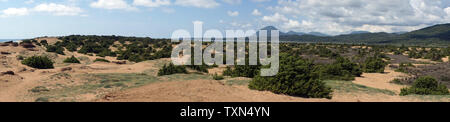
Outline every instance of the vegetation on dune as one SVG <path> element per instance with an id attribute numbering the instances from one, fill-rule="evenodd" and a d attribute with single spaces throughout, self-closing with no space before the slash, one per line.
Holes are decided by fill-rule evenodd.
<path id="1" fill-rule="evenodd" d="M 72 56 L 69 58 L 67 58 L 62 62 L 67 63 L 78 63 L 79 65 L 80 62 L 76 57 Z"/>
<path id="2" fill-rule="evenodd" d="M 342 57 L 338 57 L 334 63 L 325 65 L 321 65 L 317 66 L 316 71 L 317 72 L 320 74 L 320 78 L 322 79 L 331 80 L 354 80 L 355 77 L 358 77 L 362 75 L 362 70 L 359 66 L 358 64 L 352 62 L 348 59 Z"/>
<path id="3" fill-rule="evenodd" d="M 54 52 L 58 54 L 65 55 L 64 50 L 64 48 L 60 46 L 56 45 L 50 45 L 46 46 L 47 50 L 45 51 L 50 52 Z"/>
<path id="4" fill-rule="evenodd" d="M 96 62 L 105 62 L 110 63 L 110 61 L 105 59 L 99 58 L 97 58 L 93 61 Z"/>
<path id="5" fill-rule="evenodd" d="M 257 75 L 249 84 L 249 88 L 257 90 L 271 91 L 278 94 L 285 94 L 295 96 L 305 97 L 310 98 L 327 98 L 331 99 L 331 95 L 332 91 L 331 88 L 327 87 L 324 82 L 322 82 L 314 72 L 313 69 L 314 65 L 312 62 L 293 56 L 288 56 L 288 54 L 282 54 L 280 60 L 280 68 L 279 72 L 276 76 L 266 77 L 261 76 Z"/>
<path id="6" fill-rule="evenodd" d="M 224 76 L 253 78 L 249 83 L 249 88 L 257 90 L 270 91 L 279 94 L 283 94 L 311 98 L 331 98 L 332 90 L 322 81 L 329 80 L 340 80 L 349 81 L 361 76 L 363 72 L 368 73 L 383 73 L 387 65 L 393 60 L 400 64 L 396 71 L 403 72 L 407 72 L 411 68 L 416 68 L 411 64 L 415 61 L 408 58 L 421 58 L 430 59 L 434 61 L 439 61 L 444 57 L 450 55 L 450 47 L 444 48 L 427 48 L 419 46 L 414 47 L 387 45 L 343 44 L 337 44 L 315 43 L 308 44 L 296 43 L 280 43 L 280 68 L 279 72 L 276 76 L 268 77 L 263 77 L 259 75 L 261 68 L 266 68 L 266 66 L 258 65 L 248 65 L 248 55 L 246 59 L 246 65 L 237 65 L 227 67 L 222 76 L 217 74 L 212 75 L 213 80 L 223 80 Z M 103 57 L 109 56 L 115 57 L 119 60 L 128 60 L 134 62 L 139 62 L 171 57 L 172 44 L 169 40 L 163 39 L 111 36 L 84 36 L 74 35 L 59 38 L 63 42 L 58 42 L 53 45 L 44 44 L 41 40 L 41 44 L 47 47 L 47 52 L 54 52 L 60 54 L 64 54 L 64 50 Z M 205 64 L 201 65 L 175 66 L 171 63 L 162 67 L 158 72 L 158 76 L 171 75 L 166 77 L 174 77 L 185 76 L 184 74 L 189 72 L 185 69 L 188 68 L 201 72 L 208 73 L 209 68 L 217 67 L 216 65 L 210 66 Z M 423 88 L 414 85 L 410 88 L 406 88 L 402 90 L 402 94 L 416 94 L 431 93 L 429 94 L 443 93 L 441 89 L 443 85 L 439 85 L 434 88 Z M 356 40 L 370 35 L 372 39 L 382 38 L 393 35 L 385 33 L 377 33 L 378 37 L 373 34 L 359 34 L 360 37 L 348 36 L 339 36 L 336 38 L 351 38 Z M 120 87 L 125 84 L 109 84 L 104 88 L 116 87 Z M 102 58 L 98 58 L 93 62 L 111 62 Z M 403 81 L 399 79 L 393 82 L 399 83 Z M 447 77 L 436 77 L 443 79 L 450 79 Z M 398 60 L 402 55 L 405 59 Z M 211 43 L 203 43 L 207 45 Z"/>
<path id="7" fill-rule="evenodd" d="M 54 68 L 53 64 L 54 62 L 49 58 L 45 56 L 34 56 L 27 58 L 22 61 L 22 64 L 35 68 L 40 69 L 52 69 Z"/>
<path id="8" fill-rule="evenodd" d="M 408 68 L 412 67 L 416 67 L 411 63 L 400 63 L 399 66 L 395 71 L 397 72 L 408 73 L 407 69 L 408 71 Z"/>
<path id="9" fill-rule="evenodd" d="M 237 65 L 233 68 L 229 67 L 223 72 L 225 76 L 240 77 L 247 77 L 252 78 L 256 76 L 257 76 L 260 71 L 261 66 L 245 65 Z"/>
<path id="10" fill-rule="evenodd" d="M 438 83 L 438 82 L 435 78 L 428 76 L 424 76 L 426 77 L 421 77 L 416 80 L 411 87 L 401 89 L 401 91 L 400 95 L 404 96 L 407 95 L 413 94 L 424 95 L 450 95 L 450 94 L 447 87 L 445 85 Z"/>
<path id="11" fill-rule="evenodd" d="M 71 52 L 76 52 L 84 54 L 91 55 L 96 54 L 96 56 L 104 57 L 108 56 L 115 57 L 119 60 L 127 60 L 135 62 L 139 62 L 148 60 L 152 60 L 162 58 L 169 58 L 171 55 L 172 46 L 170 40 L 166 39 L 159 39 L 143 38 L 133 37 L 111 36 L 90 36 L 72 35 L 58 38 L 63 42 L 58 42 L 52 45 L 46 44 L 47 52 L 54 52 L 59 54 L 64 55 L 64 50 L 66 49 Z M 119 49 L 114 51 L 109 48 L 112 47 Z M 120 44 L 115 43 L 119 42 Z"/>
<path id="12" fill-rule="evenodd" d="M 170 75 L 180 73 L 184 73 L 184 74 L 188 73 L 185 67 L 183 66 L 176 66 L 172 63 L 171 63 L 168 65 L 165 64 L 158 72 L 158 76 Z"/>
<path id="13" fill-rule="evenodd" d="M 380 58 L 376 57 L 370 57 L 367 59 L 366 60 L 362 66 L 363 66 L 363 71 L 367 73 L 383 73 L 385 69 L 385 68 L 388 63 L 384 61 Z"/>

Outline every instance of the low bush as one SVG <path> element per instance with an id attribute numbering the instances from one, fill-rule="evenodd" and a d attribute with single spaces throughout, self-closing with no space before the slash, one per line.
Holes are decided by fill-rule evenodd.
<path id="1" fill-rule="evenodd" d="M 54 62 L 49 58 L 45 56 L 34 56 L 27 58 L 22 61 L 22 64 L 35 68 L 40 69 L 52 69 L 54 68 L 53 64 Z"/>
<path id="2" fill-rule="evenodd" d="M 34 87 L 33 89 L 29 90 L 34 93 L 45 92 L 49 91 L 50 90 L 43 86 L 36 86 L 38 87 Z"/>
<path id="3" fill-rule="evenodd" d="M 64 50 L 64 48 L 59 46 L 53 45 L 50 45 L 46 46 L 47 50 L 45 51 L 50 52 L 54 52 L 58 54 L 65 55 Z"/>
<path id="4" fill-rule="evenodd" d="M 326 98 L 331 99 L 331 95 L 332 91 L 330 87 L 326 86 L 325 83 L 319 80 L 318 76 L 313 73 L 313 69 L 314 65 L 311 61 L 304 60 L 298 57 L 294 56 L 288 56 L 288 54 L 282 54 L 280 58 L 280 68 L 278 74 L 274 76 L 266 77 L 258 75 L 249 83 L 249 88 L 252 89 L 264 91 L 271 91 L 278 94 L 284 94 L 293 96 L 297 96 L 309 98 Z"/>
<path id="5" fill-rule="evenodd" d="M 172 63 L 171 62 L 168 66 L 166 65 L 163 66 L 158 72 L 158 76 L 170 75 L 180 73 L 185 73 L 186 75 L 187 71 L 186 68 L 183 66 L 176 66 Z"/>
<path id="6" fill-rule="evenodd" d="M 225 76 L 240 77 L 245 77 L 252 78 L 256 76 L 257 76 L 260 71 L 261 66 L 257 65 L 236 65 L 234 68 L 228 67 L 227 68 L 223 73 Z"/>
<path id="7" fill-rule="evenodd" d="M 80 63 L 80 61 L 75 57 L 73 56 L 69 58 L 67 58 L 62 62 L 67 63 Z"/>
<path id="8" fill-rule="evenodd" d="M 438 83 L 438 82 L 435 78 L 428 76 L 424 76 L 426 77 L 421 77 L 416 80 L 411 87 L 401 89 L 401 91 L 400 95 L 403 96 L 412 94 L 425 95 L 449 95 L 449 93 L 448 89 L 445 85 Z"/>
<path id="9" fill-rule="evenodd" d="M 400 63 L 399 66 L 395 71 L 397 72 L 408 73 L 408 68 L 411 67 L 416 67 L 411 63 Z"/>
<path id="10" fill-rule="evenodd" d="M 97 58 L 93 61 L 96 62 L 105 62 L 110 63 L 110 61 L 105 59 L 99 58 Z"/>
<path id="11" fill-rule="evenodd" d="M 347 59 L 342 57 L 338 57 L 335 62 L 331 64 L 323 65 L 316 66 L 315 70 L 319 73 L 321 79 L 328 80 L 354 80 L 356 76 L 357 77 L 358 77 L 362 75 L 362 71 L 360 67 L 355 63 L 354 63 Z"/>
<path id="12" fill-rule="evenodd" d="M 367 58 L 363 65 L 363 71 L 367 73 L 383 73 L 385 69 L 385 68 L 388 63 L 382 60 L 382 58 L 372 57 L 368 57 L 370 58 Z"/>

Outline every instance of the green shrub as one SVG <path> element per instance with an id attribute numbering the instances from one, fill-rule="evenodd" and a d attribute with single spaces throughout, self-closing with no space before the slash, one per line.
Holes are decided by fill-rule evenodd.
<path id="1" fill-rule="evenodd" d="M 408 73 L 408 68 L 411 67 L 416 67 L 411 63 L 400 63 L 399 66 L 399 68 L 395 70 L 397 72 Z"/>
<path id="2" fill-rule="evenodd" d="M 24 56 L 20 55 L 18 55 L 17 58 L 17 60 L 24 60 L 26 58 Z"/>
<path id="3" fill-rule="evenodd" d="M 380 58 L 374 57 L 370 57 L 364 62 L 363 67 L 364 72 L 369 73 L 383 73 L 385 69 L 385 68 L 388 63 L 384 61 Z"/>
<path id="4" fill-rule="evenodd" d="M 42 40 L 40 41 L 41 45 L 46 46 L 48 46 L 48 44 L 47 40 Z"/>
<path id="5" fill-rule="evenodd" d="M 36 99 L 35 102 L 49 102 L 49 98 L 47 97 L 40 97 Z"/>
<path id="6" fill-rule="evenodd" d="M 93 61 L 96 62 L 105 62 L 110 63 L 110 61 L 105 59 L 99 58 L 97 58 Z"/>
<path id="7" fill-rule="evenodd" d="M 50 52 L 54 52 L 58 54 L 65 55 L 64 50 L 64 48 L 59 46 L 53 45 L 50 45 L 46 46 L 47 50 L 45 51 Z"/>
<path id="8" fill-rule="evenodd" d="M 35 68 L 40 69 L 52 69 L 54 68 L 53 64 L 54 62 L 49 58 L 45 56 L 34 56 L 27 58 L 22 61 L 22 64 Z"/>
<path id="9" fill-rule="evenodd" d="M 326 86 L 325 83 L 319 80 L 318 76 L 313 73 L 313 69 L 314 65 L 312 62 L 304 60 L 296 56 L 288 56 L 288 54 L 281 54 L 280 61 L 280 68 L 278 74 L 274 76 L 266 77 L 258 75 L 249 83 L 249 88 L 252 89 L 266 91 L 271 91 L 278 94 L 284 94 L 288 95 L 304 97 L 309 98 L 327 98 L 331 99 L 331 95 L 332 91 L 330 87 Z"/>
<path id="10" fill-rule="evenodd" d="M 166 65 L 162 66 L 164 67 L 162 68 L 158 71 L 158 76 L 170 75 L 180 73 L 185 73 L 186 75 L 187 71 L 186 68 L 183 66 L 176 66 L 172 63 L 171 62 L 168 66 Z"/>
<path id="11" fill-rule="evenodd" d="M 42 86 L 36 86 L 38 87 L 34 87 L 33 89 L 29 90 L 34 93 L 43 92 L 49 91 L 46 87 Z"/>
<path id="12" fill-rule="evenodd" d="M 72 43 L 68 44 L 67 46 L 65 46 L 68 51 L 72 52 L 77 51 L 78 46 Z"/>
<path id="13" fill-rule="evenodd" d="M 426 77 L 421 77 L 416 80 L 410 88 L 405 88 L 401 89 L 401 91 L 400 95 L 403 96 L 412 94 L 425 95 L 449 95 L 449 93 L 448 89 L 445 85 L 438 83 L 438 82 L 435 78 L 428 76 L 424 76 Z"/>
<path id="14" fill-rule="evenodd" d="M 396 79 L 393 80 L 389 83 L 399 84 L 400 85 L 404 85 L 401 81 L 401 80 L 396 78 Z"/>
<path id="15" fill-rule="evenodd" d="M 322 65 L 316 66 L 315 70 L 320 74 L 320 78 L 326 80 L 354 80 L 355 77 L 358 77 L 362 75 L 362 71 L 359 66 L 355 63 L 352 62 L 348 59 L 342 57 L 338 57 L 334 63 L 332 64 Z"/>
<path id="16" fill-rule="evenodd" d="M 80 61 L 76 58 L 73 56 L 69 57 L 71 58 L 67 58 L 62 62 L 67 63 L 80 63 Z"/>
<path id="17" fill-rule="evenodd" d="M 261 67 L 261 65 L 249 65 L 248 66 L 249 62 L 248 58 L 246 58 L 246 65 L 235 65 L 234 68 L 228 67 L 227 68 L 224 72 L 223 74 L 226 76 L 239 77 L 245 77 L 252 78 L 256 76 L 257 76 L 260 71 Z"/>

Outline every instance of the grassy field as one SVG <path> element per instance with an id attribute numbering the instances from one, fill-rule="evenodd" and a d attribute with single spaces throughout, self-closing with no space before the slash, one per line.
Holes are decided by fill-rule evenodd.
<path id="1" fill-rule="evenodd" d="M 332 88 L 333 90 L 343 92 L 349 92 L 353 93 L 358 92 L 368 93 L 366 94 L 380 93 L 390 95 L 395 95 L 395 92 L 389 90 L 385 90 L 381 89 L 373 88 L 361 85 L 352 83 L 351 81 L 347 81 L 329 80 L 325 80 L 326 84 Z"/>

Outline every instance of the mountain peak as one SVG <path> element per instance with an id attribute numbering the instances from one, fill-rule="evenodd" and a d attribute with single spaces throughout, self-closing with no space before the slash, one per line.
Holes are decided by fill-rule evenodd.
<path id="1" fill-rule="evenodd" d="M 272 30 L 278 30 L 276 27 L 272 26 L 269 26 L 265 27 L 259 30 L 269 30 L 267 31 Z"/>

